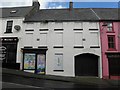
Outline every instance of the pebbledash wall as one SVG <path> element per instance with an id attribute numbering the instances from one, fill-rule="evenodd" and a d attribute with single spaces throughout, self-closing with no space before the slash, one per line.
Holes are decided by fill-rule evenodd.
<path id="1" fill-rule="evenodd" d="M 19 42 L 20 48 L 29 47 L 27 46 L 32 46 L 32 48 L 37 48 L 40 46 L 46 46 L 48 49 L 46 53 L 46 74 L 54 75 L 69 76 L 75 76 L 75 56 L 82 54 L 88 53 L 96 55 L 99 57 L 98 60 L 98 77 L 102 78 L 102 71 L 101 54 L 100 37 L 99 22 L 51 22 L 45 23 L 41 22 L 37 23 L 36 22 L 32 23 L 24 23 L 23 26 L 21 37 L 21 42 Z M 57 69 L 55 67 L 55 54 L 63 54 L 63 63 L 62 68 L 63 66 L 63 70 L 62 72 L 58 71 L 58 72 L 53 70 Z M 23 59 L 21 56 L 22 52 L 21 53 L 19 48 L 18 50 L 18 59 L 16 59 L 21 61 L 17 61 L 21 63 L 22 63 Z M 89 48 L 91 47 L 95 47 L 97 46 L 99 48 Z M 86 61 L 86 68 L 88 63 Z M 93 29 L 94 30 L 89 30 L 89 29 Z M 20 65 L 22 66 L 22 64 Z M 20 68 L 22 69 L 22 67 Z"/>

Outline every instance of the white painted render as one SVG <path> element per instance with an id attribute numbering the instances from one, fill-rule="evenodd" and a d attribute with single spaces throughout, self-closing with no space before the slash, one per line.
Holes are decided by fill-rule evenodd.
<path id="1" fill-rule="evenodd" d="M 12 17 L 14 18 L 2 18 L 2 25 L 1 32 L 2 30 L 0 37 L 18 37 L 19 40 L 17 46 L 17 54 L 16 61 L 17 63 L 21 63 L 23 61 L 21 59 L 22 55 L 21 50 L 22 42 L 21 38 L 22 39 L 23 29 L 22 25 L 23 27 L 23 22 L 24 18 L 19 17 L 21 18 Z M 10 21 L 13 20 L 13 24 L 12 31 L 14 33 L 5 33 L 6 31 L 7 21 Z M 20 31 L 15 30 L 14 27 L 16 25 L 22 26 L 21 27 Z"/>
<path id="2" fill-rule="evenodd" d="M 2 24 L 2 37 L 17 37 L 19 38 L 17 52 L 17 59 L 16 59 L 18 63 L 21 63 L 21 70 L 22 68 L 22 63 L 23 59 L 22 55 L 21 48 L 24 48 L 24 46 L 33 46 L 33 48 L 38 48 L 38 46 L 47 46 L 48 48 L 47 52 L 46 53 L 46 74 L 49 75 L 55 75 L 66 76 L 70 76 L 74 77 L 75 76 L 74 56 L 85 53 L 91 53 L 99 56 L 98 64 L 99 70 L 99 77 L 102 78 L 102 67 L 101 52 L 100 37 L 99 22 L 92 22 L 94 23 L 88 22 L 52 22 L 44 23 L 40 22 L 28 23 L 23 23 L 24 18 L 11 18 L 13 19 L 6 18 L 8 19 L 3 19 Z M 62 53 L 63 55 L 63 72 L 57 72 L 53 71 L 54 69 L 54 65 L 55 53 Z M 14 28 L 14 25 L 19 25 L 21 26 L 21 30 L 19 31 L 17 31 L 13 28 L 13 33 L 9 34 L 5 34 L 6 26 L 8 20 L 13 20 L 13 26 Z M 84 48 L 74 48 L 74 46 L 84 46 Z M 100 46 L 100 48 L 90 48 L 90 46 Z M 55 46 L 63 46 L 63 48 L 52 48 Z M 48 31 L 39 31 L 39 29 L 48 29 Z M 54 31 L 54 29 L 64 29 L 60 31 Z M 31 29 L 32 29 L 35 31 L 24 31 Z M 91 30 L 91 31 L 88 29 L 99 29 L 97 30 Z M 75 30 L 73 29 L 84 29 L 82 30 Z M 83 41 L 84 40 L 86 41 Z"/>

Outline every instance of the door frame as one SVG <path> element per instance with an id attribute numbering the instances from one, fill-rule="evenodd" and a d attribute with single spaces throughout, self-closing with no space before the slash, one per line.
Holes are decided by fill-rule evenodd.
<path id="1" fill-rule="evenodd" d="M 84 55 L 86 54 L 87 56 L 87 54 L 92 55 L 96 56 L 97 58 L 97 75 L 94 77 L 100 77 L 99 73 L 100 74 L 99 66 L 100 67 L 99 65 L 100 61 L 99 63 L 100 56 L 97 55 L 92 53 L 81 53 L 83 54 L 78 54 L 74 56 L 74 62 L 76 63 L 76 61 L 76 59 L 75 59 L 77 56 Z M 74 69 L 75 73 L 75 76 L 77 76 L 76 73 L 76 64 L 75 65 Z M 84 75 L 83 74 L 83 76 L 84 76 Z M 88 76 L 89 76 L 89 75 L 88 74 Z"/>

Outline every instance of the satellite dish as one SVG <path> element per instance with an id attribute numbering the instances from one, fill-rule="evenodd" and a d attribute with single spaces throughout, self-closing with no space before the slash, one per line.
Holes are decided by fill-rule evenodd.
<path id="1" fill-rule="evenodd" d="M 18 25 L 15 25 L 14 28 L 14 29 L 18 31 L 22 28 Z"/>

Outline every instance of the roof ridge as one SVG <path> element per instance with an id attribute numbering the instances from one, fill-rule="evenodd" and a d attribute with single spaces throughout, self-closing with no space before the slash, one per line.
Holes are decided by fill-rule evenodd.
<path id="1" fill-rule="evenodd" d="M 101 19 L 95 11 L 91 8 L 90 9 L 95 15 L 96 17 L 97 15 L 98 19 Z"/>
<path id="2" fill-rule="evenodd" d="M 34 6 L 21 6 L 19 7 L 0 7 L 0 9 L 9 9 L 20 8 L 29 8 Z"/>

